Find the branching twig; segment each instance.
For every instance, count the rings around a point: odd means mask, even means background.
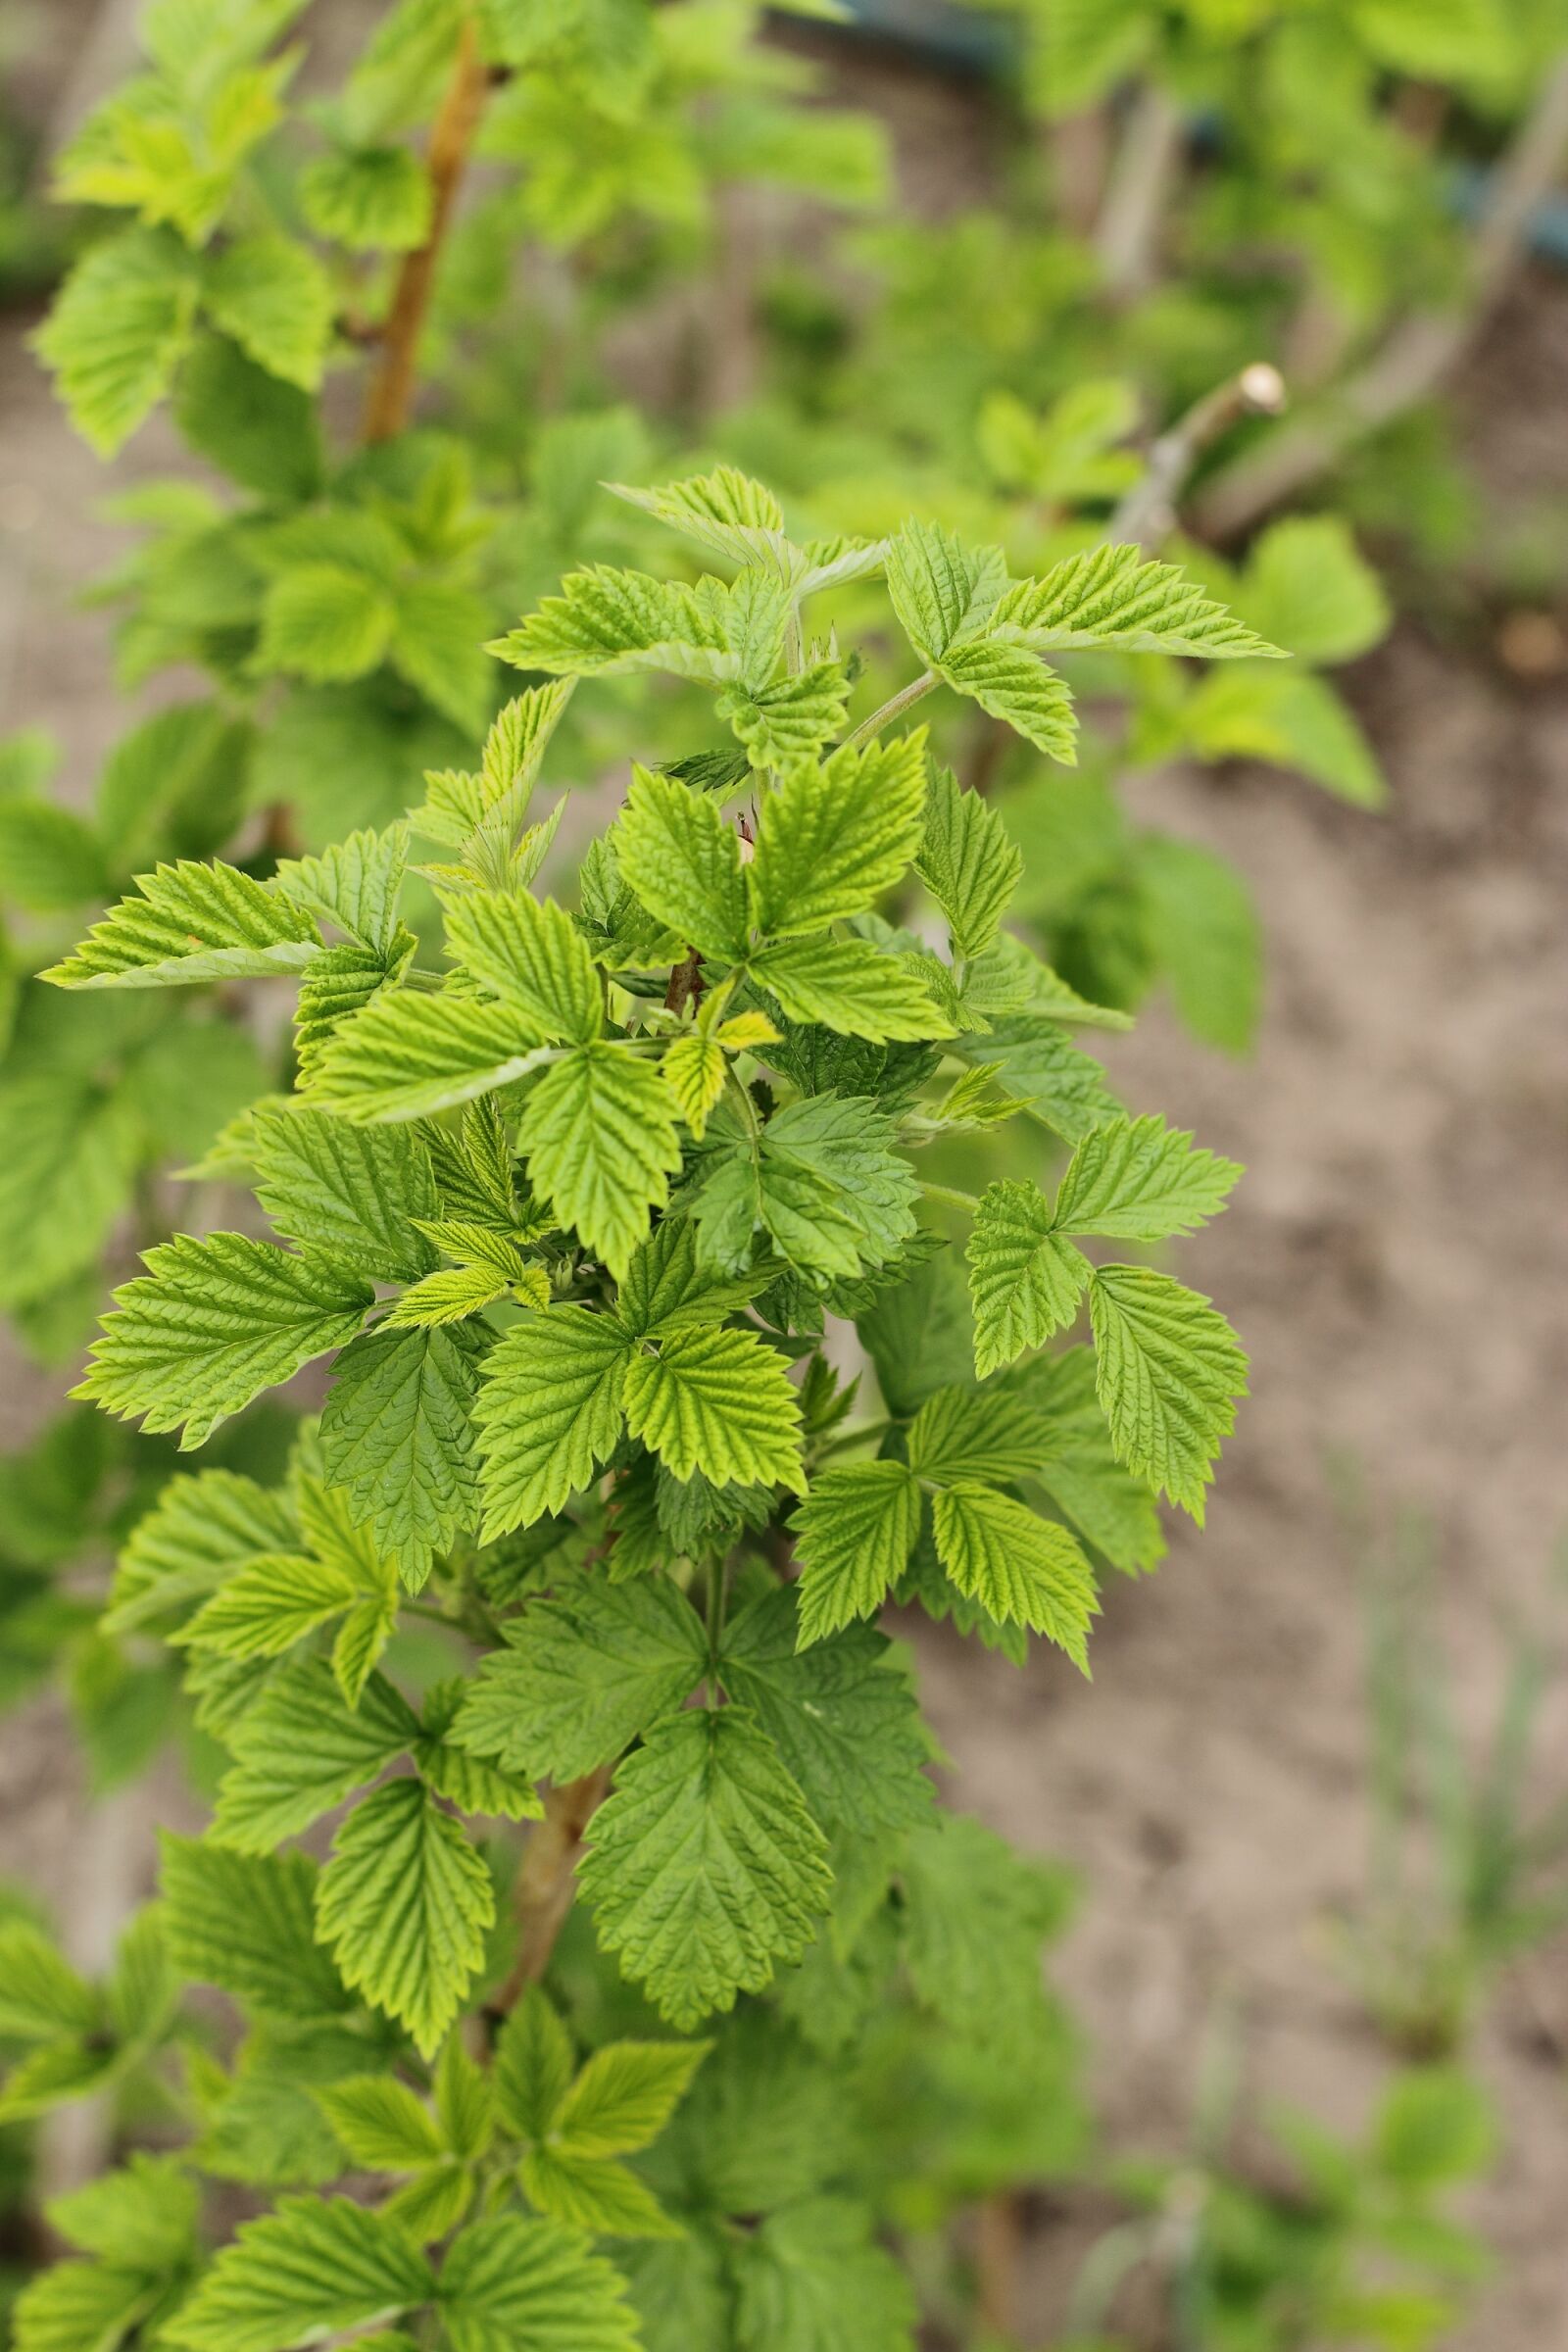
[[[429,304],[438,253],[445,237],[485,99],[488,81],[471,20],[465,23],[453,76],[432,129],[426,162],[433,195],[430,228],[423,244],[404,259],[386,326],[382,357],[369,389],[364,420],[364,438],[368,444],[392,438],[406,427],[412,399],[418,343]]]
[[[1092,239],[1106,291],[1117,301],[1127,301],[1149,284],[1156,261],[1160,227],[1168,213],[1171,185],[1181,162],[1184,136],[1183,117],[1175,99],[1162,88],[1151,83],[1139,90],[1119,140],[1106,197]]]
[[[1206,535],[1222,538],[1241,533],[1338,462],[1356,443],[1433,394],[1466,351],[1519,266],[1532,214],[1559,177],[1568,149],[1568,53],[1563,53],[1493,175],[1489,209],[1472,244],[1464,300],[1449,311],[1414,314],[1393,331],[1382,348],[1312,415],[1272,436],[1214,478],[1198,505],[1198,524]]]
[[[1118,506],[1106,535],[1110,543],[1157,543],[1174,528],[1180,493],[1198,460],[1212,443],[1245,416],[1278,415],[1285,405],[1285,385],[1277,369],[1267,363],[1254,363],[1202,397],[1152,445],[1145,471]]]

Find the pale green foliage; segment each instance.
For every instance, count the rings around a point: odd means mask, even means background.
[[[1086,1672],[1101,1569],[1146,1570],[1162,1548],[1153,1489],[1197,1513],[1246,1365],[1219,1315],[1163,1272],[1093,1264],[1081,1242],[1163,1243],[1218,1211],[1239,1170],[1154,1117],[1124,1114],[1072,1029],[1115,1024],[1004,925],[1028,883],[1007,820],[874,710],[849,733],[858,664],[804,634],[808,596],[882,571],[915,660],[1039,748],[1071,758],[1071,696],[1040,646],[1157,642],[1256,658],[1259,643],[1209,599],[1136,555],[1012,583],[1002,554],[913,522],[888,542],[799,542],[763,487],[724,470],[634,499],[736,572],[690,582],[605,564],[574,573],[502,643],[504,658],[560,681],[525,687],[493,720],[476,768],[432,767],[415,815],[281,860],[271,879],[190,858],[157,867],[49,977],[70,991],[295,978],[297,1083],[230,1122],[203,1172],[249,1185],[271,1229],[176,1238],[117,1294],[79,1394],[192,1446],[318,1356],[332,1362],[277,1488],[224,1467],[174,1483],[122,1551],[107,1623],[174,1649],[201,1728],[227,1752],[208,1837],[166,1841],[159,1913],[106,1989],[85,1983],[30,1929],[8,1932],[0,2024],[29,2045],[0,2111],[23,2114],[148,2064],[173,2033],[172,1967],[235,2005],[239,2043],[187,2056],[197,2164],[282,2198],[205,2267],[184,2224],[162,2264],[101,2260],[51,2292],[111,2333],[146,2324],[190,2352],[267,2352],[338,2334],[399,2352],[438,2331],[456,2352],[619,2352],[637,2340],[626,2271],[654,2352],[734,2341],[758,2352],[906,2352],[911,2300],[850,2173],[840,2103],[805,2077],[895,2011],[1029,2055],[1048,2029],[1037,1959],[1056,1891],[973,1825],[941,1824],[910,1669],[871,1621],[891,1595],[1019,1655],[1033,1631]],[[414,581],[388,507],[326,506],[260,528],[257,674],[420,679]],[[570,886],[540,887],[563,803],[529,809],[575,679],[650,669],[706,693],[741,749],[626,769],[624,804]],[[358,123],[307,201],[349,244],[394,214],[385,115],[442,11],[418,0],[383,27]],[[1009,1121],[1071,1147],[1054,1191],[1004,1175],[971,1198],[920,1175],[929,1146],[984,1156]],[[574,1853],[602,1988],[546,1965],[563,1901],[554,1849]],[[715,2045],[621,2035],[599,2009],[610,1965],[679,2033],[714,2016]],[[823,1347],[827,1318],[858,1322],[887,1411],[861,1409]],[[235,239],[213,250],[264,319],[282,279]],[[1042,1354],[1089,1292],[1094,1346]],[[349,2168],[375,2177],[372,2204],[317,2194]],[[532,1818],[534,1845],[510,1904],[512,1824]],[[771,2115],[737,2123],[752,2089],[752,2035]],[[967,1294],[946,1220],[969,1209]],[[931,936],[903,927],[925,895],[942,919]],[[441,939],[406,893],[433,884]],[[416,832],[442,861],[411,868]]]

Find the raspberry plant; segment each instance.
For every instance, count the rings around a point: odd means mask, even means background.
[[[693,585],[602,566],[572,574],[495,650],[534,679],[495,719],[476,770],[433,770],[410,818],[256,876],[217,861],[160,865],[46,979],[71,991],[284,979],[298,986],[295,1089],[241,1113],[222,1141],[272,1229],[176,1236],[118,1295],[77,1394],[196,1448],[261,1395],[328,1355],[331,1377],[277,1488],[220,1468],[174,1479],[122,1552],[106,1624],[180,1652],[201,1722],[228,1753],[208,1836],[166,1839],[160,1902],[134,1923],[108,1986],[87,1986],[27,1925],[6,1933],[4,2027],[32,2044],[5,2092],[13,2116],[117,2080],[155,2084],[191,2135],[66,2199],[58,2224],[82,2253],[25,2290],[16,2320],[22,2352],[146,2334],[194,2352],[269,2352],[361,2327],[377,2347],[895,2347],[912,2342],[913,2295],[886,2241],[909,2216],[923,2080],[1041,2082],[1057,2041],[1038,1953],[1059,1903],[1050,1875],[937,1804],[910,1668],[874,1623],[890,1596],[1019,1655],[1035,1632],[1085,1672],[1100,1575],[1155,1563],[1160,1493],[1198,1519],[1246,1367],[1224,1317],[1161,1267],[1113,1254],[1190,1232],[1221,1208],[1239,1170],[1153,1114],[1127,1115],[1071,1031],[1108,1021],[1004,927],[1022,862],[998,814],[940,766],[906,714],[938,686],[971,699],[1056,761],[1073,758],[1072,700],[1048,656],[1071,646],[1261,660],[1272,650],[1171,566],[1106,546],[1032,581],[927,523],[881,542],[791,543],[767,490],[728,470],[627,496],[726,564]],[[575,911],[535,886],[565,829],[566,796],[533,813],[555,728],[581,680],[653,670],[712,698],[707,748],[629,776],[619,808],[578,859]],[[809,628],[815,592],[882,576],[910,659],[901,690],[856,722],[857,662]],[[284,2193],[208,2260],[197,2228],[203,2175]],[[987,1176],[990,1135],[1017,1119],[1063,1164],[1054,1184]],[[178,2001],[185,1979],[230,1994],[246,2033],[220,2055]],[[413,870],[440,902],[444,962],[400,916]],[[921,1178],[921,1153],[956,1142],[980,1191]],[[846,1366],[858,1339],[881,1391],[869,1414]],[[943,2180],[958,2194],[961,2135],[949,2122]],[[1092,1343],[1053,1348],[1087,1304]]]

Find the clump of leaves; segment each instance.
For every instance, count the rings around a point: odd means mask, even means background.
[[[1495,2117],[1481,2085],[1457,2071],[1422,2067],[1396,2076],[1383,2093],[1367,2130],[1357,2140],[1343,2139],[1300,2111],[1282,2109],[1270,2116],[1269,2182],[1265,2186],[1200,2127],[1194,2153],[1175,2165],[1145,2164],[1120,2167],[1121,2185],[1142,2212],[1103,2237],[1084,2267],[1073,2299],[1079,2328],[1064,2352],[1115,2352],[1121,2337],[1094,2333],[1118,2307],[1125,2282],[1139,2271],[1151,2274],[1179,2341],[1220,2352],[1308,2352],[1308,2347],[1377,2347],[1379,2352],[1423,2352],[1446,2339],[1491,2263],[1485,2244],[1451,2210],[1456,2195],[1491,2169],[1496,2150]]]
[[[331,1356],[330,1382],[278,1488],[223,1468],[174,1480],[122,1551],[106,1625],[169,1640],[227,1763],[208,1838],[169,1843],[156,1930],[172,1970],[225,1988],[253,2018],[234,2068],[189,2059],[205,2123],[190,2162],[276,2187],[321,2187],[352,2166],[398,2177],[378,2204],[291,2194],[205,2269],[164,2328],[169,2342],[255,2351],[428,2309],[459,2352],[504,2340],[610,2348],[635,2339],[623,2281],[582,2234],[657,2242],[628,2266],[648,2343],[778,2345],[823,2342],[908,2344],[912,2299],[874,2231],[889,2202],[846,2193],[877,2167],[817,2129],[810,2052],[872,2067],[877,2010],[906,1999],[960,2037],[1014,2036],[1020,2070],[1047,2028],[1037,1955],[1059,1905],[1050,1882],[982,1830],[938,1815],[914,1690],[873,1620],[893,1595],[1019,1653],[1034,1631],[1085,1670],[1101,1572],[1157,1558],[1159,1493],[1199,1520],[1247,1365],[1224,1317],[1161,1267],[1110,1253],[1191,1232],[1222,1207],[1239,1169],[1153,1115],[1127,1116],[1070,1031],[1105,1017],[1003,927],[1022,863],[1000,817],[895,722],[939,686],[974,700],[1059,760],[1073,754],[1071,696],[1048,657],[1064,643],[1255,659],[1270,649],[1172,567],[1116,548],[1015,582],[999,554],[913,522],[889,541],[793,544],[765,488],[725,471],[631,496],[731,568],[690,585],[605,567],[572,573],[498,649],[536,678],[498,716],[476,769],[433,771],[411,818],[257,877],[216,861],[162,864],[46,977],[68,991],[283,978],[298,987],[296,1087],[232,1122],[223,1164],[247,1169],[270,1229],[175,1236],[119,1292],[77,1394],[192,1447],[311,1362]],[[619,808],[579,858],[576,912],[536,888],[564,805],[532,813],[554,731],[579,679],[653,670],[709,693],[711,748],[665,768],[634,766]],[[619,1969],[655,2037],[596,2032],[585,2068],[543,1991],[578,1854],[597,1953]],[[913,657],[910,682],[854,725],[855,666],[804,610],[819,587],[881,575]],[[35,1952],[50,1984],[43,2074],[102,2062],[87,1991]],[[759,2182],[726,2110],[776,2075],[776,2125],[812,2152]],[[678,2035],[733,2013],[681,2165],[644,2161],[703,2056]],[[1027,1118],[1056,1181],[983,1180],[989,1130]],[[446,963],[427,963],[399,907],[416,837],[444,922]],[[887,1409],[868,1421],[834,1365],[856,1325]],[[922,1150],[968,1137],[981,1191],[921,1180]],[[445,1672],[400,1672],[409,1623],[439,1628]],[[510,1906],[504,1825],[534,1820]],[[323,1864],[290,1847],[340,1812]],[[1087,1310],[1090,1342],[1047,1352]]]

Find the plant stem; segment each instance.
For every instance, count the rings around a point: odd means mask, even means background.
[[[382,359],[369,387],[362,435],[367,443],[384,442],[403,431],[409,420],[418,345],[433,287],[436,262],[448,228],[485,99],[487,79],[472,20],[464,23],[453,75],[433,125],[426,160],[432,194],[431,222],[424,244],[405,257],[386,324]]]
[[[852,731],[841,748],[853,748],[873,737],[906,709],[929,693],[939,682],[935,670],[929,670],[901,690]]]
[[[666,1010],[683,1011],[687,1004],[699,1002],[703,993],[703,982],[700,952],[692,946],[681,963],[672,968],[664,1002]]]
[[[544,1817],[530,1832],[514,1892],[514,1906],[519,1932],[518,1957],[496,2005],[504,2012],[512,2010],[526,1988],[542,1980],[573,1899],[575,1868],[589,1822],[608,1790],[613,1767],[607,1764],[581,1778],[549,1788],[544,1797]]]
[[[1157,544],[1174,529],[1178,497],[1200,456],[1221,435],[1246,416],[1278,415],[1285,405],[1285,385],[1277,369],[1266,363],[1254,363],[1202,396],[1176,423],[1153,443],[1145,471],[1117,508],[1105,537],[1111,544]]]
[[[972,1212],[979,1208],[979,1198],[969,1193],[929,1181],[922,1181],[920,1189],[929,1199]]]

